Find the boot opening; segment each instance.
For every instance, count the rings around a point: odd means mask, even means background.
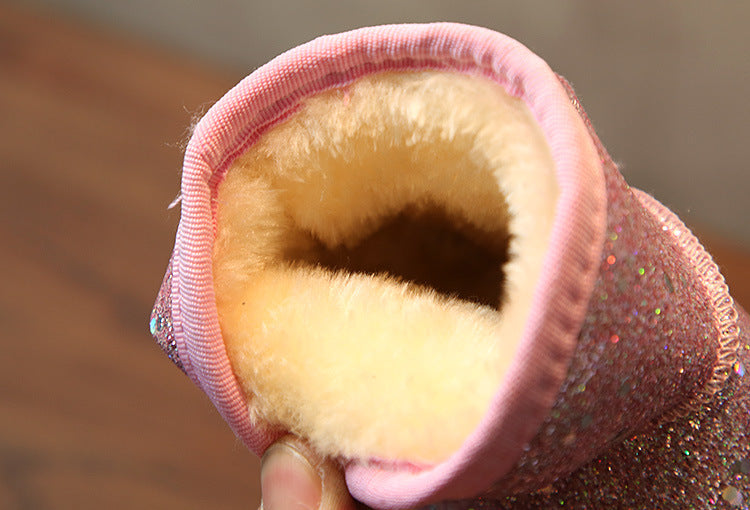
[[[217,311],[229,359],[248,400],[251,417],[305,437],[324,454],[349,458],[407,460],[418,463],[436,463],[454,452],[478,424],[516,353],[546,249],[557,196],[554,166],[543,135],[525,104],[484,78],[444,72],[382,73],[306,99],[283,123],[273,127],[231,165],[218,189],[213,271]]]

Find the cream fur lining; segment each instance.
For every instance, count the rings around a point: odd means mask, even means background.
[[[440,72],[378,74],[308,99],[290,119],[272,129],[232,165],[218,191],[218,226],[214,254],[214,277],[219,318],[231,363],[248,397],[251,415],[304,436],[326,455],[433,463],[453,453],[480,421],[516,351],[548,241],[557,194],[553,162],[542,133],[524,103],[483,78]]]

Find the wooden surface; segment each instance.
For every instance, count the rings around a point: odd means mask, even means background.
[[[0,312],[0,509],[255,508],[258,503],[258,462],[235,438],[199,390],[164,357],[148,335],[147,320],[172,244],[179,211],[165,208],[177,193],[182,143],[193,114],[211,104],[239,78],[141,43],[103,33],[82,25],[0,4],[0,237],[0,260],[3,270]],[[750,304],[750,258],[725,240],[706,237],[740,302]]]

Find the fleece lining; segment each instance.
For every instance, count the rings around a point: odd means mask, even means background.
[[[218,190],[216,242],[214,248],[214,282],[219,318],[230,362],[247,396],[251,418],[277,425],[305,437],[324,454],[351,458],[401,460],[430,464],[446,459],[478,424],[515,353],[547,246],[558,192],[549,147],[527,107],[496,84],[480,77],[433,71],[376,74],[305,100],[293,116],[271,129],[232,164]]]

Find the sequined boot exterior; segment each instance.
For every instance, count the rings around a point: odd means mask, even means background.
[[[671,508],[741,506],[748,487],[748,404],[746,314],[740,318],[716,265],[678,218],[652,198],[628,186],[601,145],[569,86],[526,48],[506,36],[478,27],[442,23],[375,27],[321,38],[279,56],[231,89],[199,122],[186,152],[182,184],[182,214],[174,251],[151,320],[152,331],[169,356],[209,397],[240,439],[258,455],[287,430],[302,435],[327,455],[340,460],[353,496],[375,508],[409,508],[431,504],[509,508]]]

